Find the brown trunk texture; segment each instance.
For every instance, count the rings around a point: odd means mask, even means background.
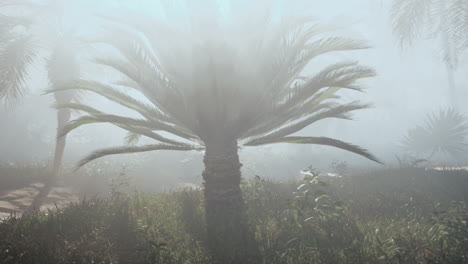
[[[240,187],[241,175],[240,169],[242,165],[240,163],[237,151],[237,142],[234,141],[229,144],[221,144],[207,145],[204,161],[205,169],[203,173],[207,232],[208,245],[216,261],[220,264],[256,264],[261,263],[261,260],[257,244],[251,228],[248,223],[245,206]]]
[[[58,177],[62,162],[66,143],[66,135],[56,142],[52,172],[45,180],[44,185],[39,191],[38,195],[34,199],[31,205],[31,210],[34,211],[39,210],[44,203],[46,199],[56,182]],[[65,125],[69,122],[71,114],[70,110],[66,109],[60,109],[57,113],[57,119],[58,123],[57,130],[57,134],[62,130]]]

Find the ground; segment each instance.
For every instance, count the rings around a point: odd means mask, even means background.
[[[17,189],[7,190],[0,191],[0,219],[3,219],[13,214],[19,215],[29,208],[35,196],[39,193],[39,189],[45,185],[39,182],[35,182],[26,187]],[[65,205],[71,202],[79,202],[79,196],[78,191],[69,187],[61,186],[53,187],[45,202],[41,207],[41,211],[47,211],[47,209],[51,209]]]

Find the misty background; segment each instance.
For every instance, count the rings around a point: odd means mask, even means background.
[[[341,59],[359,60],[361,64],[376,68],[378,76],[365,80],[366,92],[361,94],[351,93],[346,99],[372,103],[374,107],[353,113],[354,121],[325,120],[304,129],[300,134],[315,136],[323,135],[353,143],[369,150],[382,160],[386,167],[397,166],[395,155],[404,156],[405,152],[399,142],[408,130],[422,121],[427,114],[445,107],[450,107],[449,100],[446,68],[441,58],[439,39],[424,39],[415,42],[413,46],[405,48],[400,47],[399,42],[392,34],[390,0],[328,0],[289,1],[283,0],[272,6],[276,15],[313,15],[321,24],[329,23],[340,27],[339,32],[354,38],[366,40],[374,48],[330,56],[323,62],[336,60],[336,56]],[[20,102],[0,109],[0,161],[15,164],[38,162],[50,163],[53,157],[56,129],[56,111],[50,107],[54,101],[52,95],[43,95],[49,84],[43,67],[34,64],[33,72],[27,83],[29,90]],[[356,155],[344,151],[322,146],[277,144],[272,146],[244,148],[240,151],[243,175],[247,177],[254,175],[275,179],[288,179],[310,165],[322,171],[329,171],[332,163],[344,161],[352,168],[367,169],[381,166]],[[177,181],[201,183],[202,153],[194,152],[185,153],[166,151],[107,157],[96,162],[111,162],[117,171],[124,167],[127,174],[140,182],[157,184]],[[127,12],[141,12],[156,16],[164,16],[159,6],[151,1],[116,1],[106,0],[96,1],[75,1],[62,7],[67,26],[84,37],[99,34],[100,30],[97,19],[92,15],[101,13],[123,15]],[[68,136],[64,160],[65,166],[72,166],[81,158],[95,149],[122,144],[126,132],[105,124],[81,127]],[[468,107],[465,103],[468,93],[467,56],[461,56],[455,79],[458,92],[458,110],[463,114],[468,114]],[[115,73],[94,68],[90,61],[93,51],[79,52],[84,77],[112,80],[116,78]],[[95,105],[114,113],[120,113],[121,108],[103,99],[97,99],[86,95],[86,99],[91,101],[90,105]],[[47,28],[40,30],[41,41],[54,41]],[[42,22],[54,26],[53,16],[38,18],[38,28]],[[468,157],[457,157],[455,163],[467,165]]]

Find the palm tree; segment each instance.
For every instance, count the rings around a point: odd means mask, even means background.
[[[434,113],[427,115],[426,120],[421,124],[409,130],[402,140],[403,146],[409,151],[418,155],[427,155],[426,159],[431,160],[435,154],[440,153],[447,154],[453,157],[458,157],[468,151],[468,123],[465,117],[453,109],[441,109],[438,113]]]
[[[14,102],[23,95],[25,82],[28,75],[28,69],[34,61],[37,56],[37,47],[34,42],[32,36],[23,32],[28,30],[31,23],[30,18],[1,14],[0,17],[0,99],[8,103]],[[3,0],[0,3],[0,8],[6,8],[11,7],[13,1]]]
[[[422,37],[436,38],[440,39],[443,56],[443,60],[446,66],[448,79],[450,99],[451,105],[456,107],[457,103],[457,97],[454,76],[460,54],[465,51],[468,46],[468,2],[465,0],[395,0],[392,8],[393,28],[394,33],[400,41],[402,46],[410,44],[416,39]]]
[[[49,82],[52,87],[59,87],[68,81],[80,78],[80,66],[78,61],[76,52],[78,45],[76,38],[73,37],[72,33],[61,33],[55,41],[55,45],[52,50],[47,62],[47,70]],[[66,142],[66,135],[57,140],[55,147],[53,164],[52,168],[52,172],[46,180],[43,188],[41,188],[31,205],[31,210],[39,210],[44,203],[53,186],[57,181],[63,159]],[[77,93],[72,91],[63,91],[54,93],[55,100],[57,104],[65,104],[73,102],[79,102],[79,98]],[[57,109],[57,135],[66,125],[70,120],[72,112],[68,109]]]
[[[325,37],[326,31],[309,18],[287,19],[280,23],[259,19],[255,21],[237,20],[233,23],[219,21],[215,16],[201,15],[193,11],[189,27],[180,28],[141,16],[130,18],[127,14],[124,22],[119,18],[117,25],[108,29],[108,35],[100,40],[115,48],[120,56],[108,57],[97,57],[95,61],[118,72],[123,79],[113,84],[87,80],[74,81],[50,92],[81,90],[95,93],[133,111],[138,117],[114,115],[85,104],[69,103],[57,107],[78,110],[85,114],[69,123],[61,132],[60,137],[83,125],[95,123],[109,123],[127,131],[133,144],[97,150],[79,162],[78,168],[91,161],[108,155],[165,150],[188,151],[204,151],[204,169],[203,173],[208,245],[219,263],[259,263],[255,240],[247,221],[240,186],[241,176],[238,149],[242,146],[249,147],[280,143],[327,145],[356,153],[374,161],[378,161],[372,154],[357,146],[331,138],[298,136],[293,134],[318,121],[328,118],[350,119],[349,112],[370,107],[356,101],[347,103],[341,102],[338,93],[341,89],[361,90],[355,81],[375,75],[374,70],[360,65],[356,62],[343,62],[330,65],[314,74],[308,74],[305,68],[320,55],[332,52],[365,49],[369,47],[359,41],[340,37]],[[154,144],[141,145],[136,142],[140,136],[155,140]],[[139,94],[139,98],[126,92],[124,88]]]
[[[22,97],[29,74],[30,66],[37,62],[39,51],[49,54],[46,66],[49,81],[52,87],[57,87],[63,83],[80,77],[79,65],[76,57],[77,41],[72,32],[63,32],[63,24],[62,14],[54,13],[58,21],[58,28],[54,28],[49,25],[39,25],[40,30],[44,30],[44,26],[46,31],[52,30],[54,41],[41,43],[41,50],[37,44],[41,38],[41,34],[28,27],[34,21],[37,28],[38,17],[44,22],[44,16],[56,10],[65,2],[52,0],[45,4],[40,5],[27,1],[17,1],[1,0],[0,7],[20,7],[35,12],[37,17],[29,18],[3,15],[0,21],[0,29],[3,33],[0,40],[0,60],[3,61],[0,71],[1,75],[0,99],[4,99],[8,102],[16,101]],[[64,137],[56,143],[52,172],[46,180],[44,186],[34,200],[31,206],[33,210],[39,209],[48,195],[58,176],[63,157],[66,140]],[[67,103],[77,99],[76,93],[71,91],[53,93],[57,104]],[[57,114],[58,132],[70,121],[70,111],[66,109],[58,109]],[[24,30],[17,30],[22,26]]]

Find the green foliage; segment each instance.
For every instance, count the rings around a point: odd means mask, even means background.
[[[29,27],[30,21],[23,17],[15,17],[2,14],[0,16],[0,31],[1,35],[0,40],[0,61],[2,61],[0,68],[0,99],[10,102],[18,100],[23,95],[25,88],[25,83],[27,79],[30,67],[34,61],[37,55],[37,45],[33,42],[33,38],[27,34],[23,34],[20,28]]]
[[[468,211],[465,203],[459,202],[454,202],[454,206],[448,209],[448,210],[440,219],[441,224],[442,224],[441,228],[444,235],[443,240],[445,243],[445,251],[447,251],[447,259],[452,263],[468,263],[468,254],[465,249],[468,248]]]
[[[7,102],[12,102],[20,100],[27,89],[26,85],[30,75],[31,66],[38,64],[38,55],[40,50],[45,48],[50,54],[46,59],[47,63],[45,67],[51,86],[55,86],[66,81],[80,78],[80,67],[77,56],[78,41],[71,31],[64,32],[63,14],[57,11],[61,1],[44,1],[47,3],[38,3],[34,1],[18,1],[0,0],[0,30],[1,34],[0,41],[0,81],[0,100]],[[54,94],[59,102],[66,103],[78,98],[76,93],[68,92]],[[43,37],[44,32],[52,32],[55,38],[52,45]],[[25,12],[11,12],[10,6]],[[52,17],[54,25],[60,20],[57,27],[49,25]]]
[[[453,194],[464,190],[454,191],[434,181],[438,178],[443,178],[447,185],[467,186],[466,175],[432,175],[422,169],[412,168],[358,176],[338,178],[327,181],[312,170],[299,182],[274,182],[258,177],[243,181],[242,186],[248,215],[255,227],[257,240],[266,263],[278,264],[341,263],[411,264],[428,263],[468,263],[468,211],[464,202],[448,202],[452,200],[464,200]],[[175,192],[154,194],[132,193],[128,190],[128,180],[123,172],[114,178],[109,200],[95,199],[70,205],[64,208],[5,220],[0,227],[0,263],[161,263],[208,264],[213,263],[206,249],[203,195],[201,191],[187,189]],[[429,196],[421,197],[418,193],[418,186]]]
[[[267,263],[309,263],[313,261],[317,263],[346,263],[347,259],[359,260],[363,235],[357,227],[356,222],[349,212],[348,203],[332,195],[326,183],[319,179],[319,174],[309,170],[310,175],[305,176],[303,181],[295,189],[293,184],[286,184],[292,189],[286,197],[273,194],[268,186],[272,184],[261,181],[264,186],[260,188],[258,182],[253,185],[260,192],[259,196],[265,196],[264,200],[269,201],[268,210],[258,208],[252,212],[251,218],[257,219],[257,231],[258,239],[262,244]],[[259,203],[254,200],[248,205]],[[266,211],[270,214],[261,215],[261,213]]]
[[[349,113],[370,107],[359,102],[342,102],[339,95],[342,90],[362,91],[357,81],[375,76],[374,70],[355,61],[333,63],[313,74],[305,73],[306,67],[313,64],[318,57],[330,53],[366,49],[370,47],[361,41],[342,37],[330,37],[326,28],[318,25],[314,19],[289,17],[278,22],[265,18],[271,15],[265,11],[250,7],[237,14],[234,1],[230,17],[233,23],[225,23],[219,19],[219,10],[213,5],[211,14],[201,14],[187,2],[189,17],[198,18],[185,21],[180,19],[164,21],[138,14],[128,14],[124,20],[118,17],[104,17],[109,23],[105,26],[106,32],[95,42],[107,44],[122,56],[109,58],[98,57],[94,61],[101,66],[116,71],[121,79],[112,84],[86,80],[73,81],[54,88],[48,92],[88,91],[121,105],[142,118],[131,118],[105,113],[83,104],[68,104],[60,106],[79,110],[87,114],[72,121],[59,133],[61,137],[84,124],[108,123],[130,132],[126,140],[127,146],[99,150],[83,159],[79,167],[95,159],[109,155],[169,149],[186,150],[200,150],[205,148],[208,141],[235,141],[244,146],[254,146],[277,143],[321,144],[353,152],[374,161],[378,161],[371,153],[357,146],[337,140],[324,137],[287,137],[321,120],[329,118],[350,119]],[[136,146],[138,136],[156,140],[156,145]],[[135,98],[135,94],[123,92],[122,86],[144,97],[144,101]],[[244,18],[247,13],[256,18],[256,23]],[[192,24],[189,28],[181,25],[185,22]],[[164,35],[164,41],[160,41],[160,35]],[[211,20],[207,25],[205,19]]]

